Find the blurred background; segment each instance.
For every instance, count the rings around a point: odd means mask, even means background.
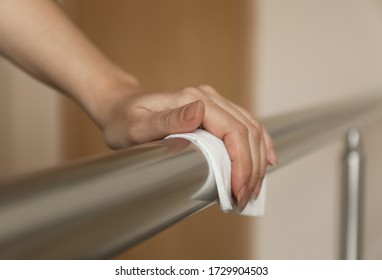
[[[108,1],[76,0],[59,1],[65,11],[85,34],[113,61],[136,76],[146,90],[190,85],[211,84],[223,95],[251,111],[260,118],[358,96],[382,92],[382,0],[287,1],[277,0],[181,0],[112,0]],[[216,206],[195,215],[117,257],[129,259],[334,259],[339,257],[341,200],[340,193],[341,168],[340,164],[343,151],[343,140],[338,140],[271,174],[268,181],[267,207],[265,217],[255,219],[222,214]],[[108,152],[100,132],[74,103],[28,76],[0,57],[0,178],[16,176],[86,156]],[[382,211],[382,194],[380,168],[382,133],[382,121],[367,128],[364,134],[364,143],[367,160],[363,241],[364,245],[363,257],[367,259],[382,259],[382,225],[380,218]]]

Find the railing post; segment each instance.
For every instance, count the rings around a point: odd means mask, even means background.
[[[343,209],[342,218],[343,216],[342,226],[341,259],[352,260],[359,259],[361,255],[360,253],[361,249],[361,227],[362,223],[361,218],[361,202],[362,194],[363,172],[363,159],[361,143],[361,132],[357,129],[353,129],[348,132],[346,140],[346,148],[343,165],[344,166],[343,191]]]

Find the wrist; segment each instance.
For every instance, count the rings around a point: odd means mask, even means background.
[[[102,129],[106,126],[115,108],[119,104],[125,99],[134,94],[138,93],[140,90],[140,86],[138,81],[134,76],[122,71],[117,71],[117,73],[104,75],[91,84],[89,88],[81,95],[79,102],[96,124]]]

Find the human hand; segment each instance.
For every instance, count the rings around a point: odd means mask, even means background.
[[[171,134],[191,132],[197,128],[203,128],[224,141],[226,147],[232,163],[232,191],[239,207],[243,210],[252,195],[258,197],[268,164],[275,165],[277,161],[271,138],[267,132],[247,111],[224,98],[215,91],[211,86],[202,86],[185,88],[183,89],[150,93],[138,93],[130,95],[124,95],[112,102],[111,106],[106,106],[107,112],[103,113],[104,119],[100,122],[104,133],[106,143],[112,148],[119,148],[161,139]]]

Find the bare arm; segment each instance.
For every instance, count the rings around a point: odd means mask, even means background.
[[[14,62],[39,79],[69,95],[89,110],[96,110],[96,103],[101,101],[96,99],[106,97],[103,92],[114,83],[122,81],[137,87],[135,78],[121,70],[103,55],[73,24],[62,12],[60,8],[51,0],[0,0],[0,52]]]
[[[276,158],[271,139],[263,128],[248,112],[219,95],[212,87],[206,86],[190,87],[168,92],[143,93],[136,79],[119,68],[103,55],[70,21],[52,0],[0,0],[0,53],[42,81],[58,89],[77,101],[99,126],[103,130],[106,142],[113,149],[160,139],[172,133],[190,132],[197,128],[202,127],[224,141],[232,162],[232,190],[240,207],[244,208],[251,196],[259,193],[268,162],[275,165]]]

